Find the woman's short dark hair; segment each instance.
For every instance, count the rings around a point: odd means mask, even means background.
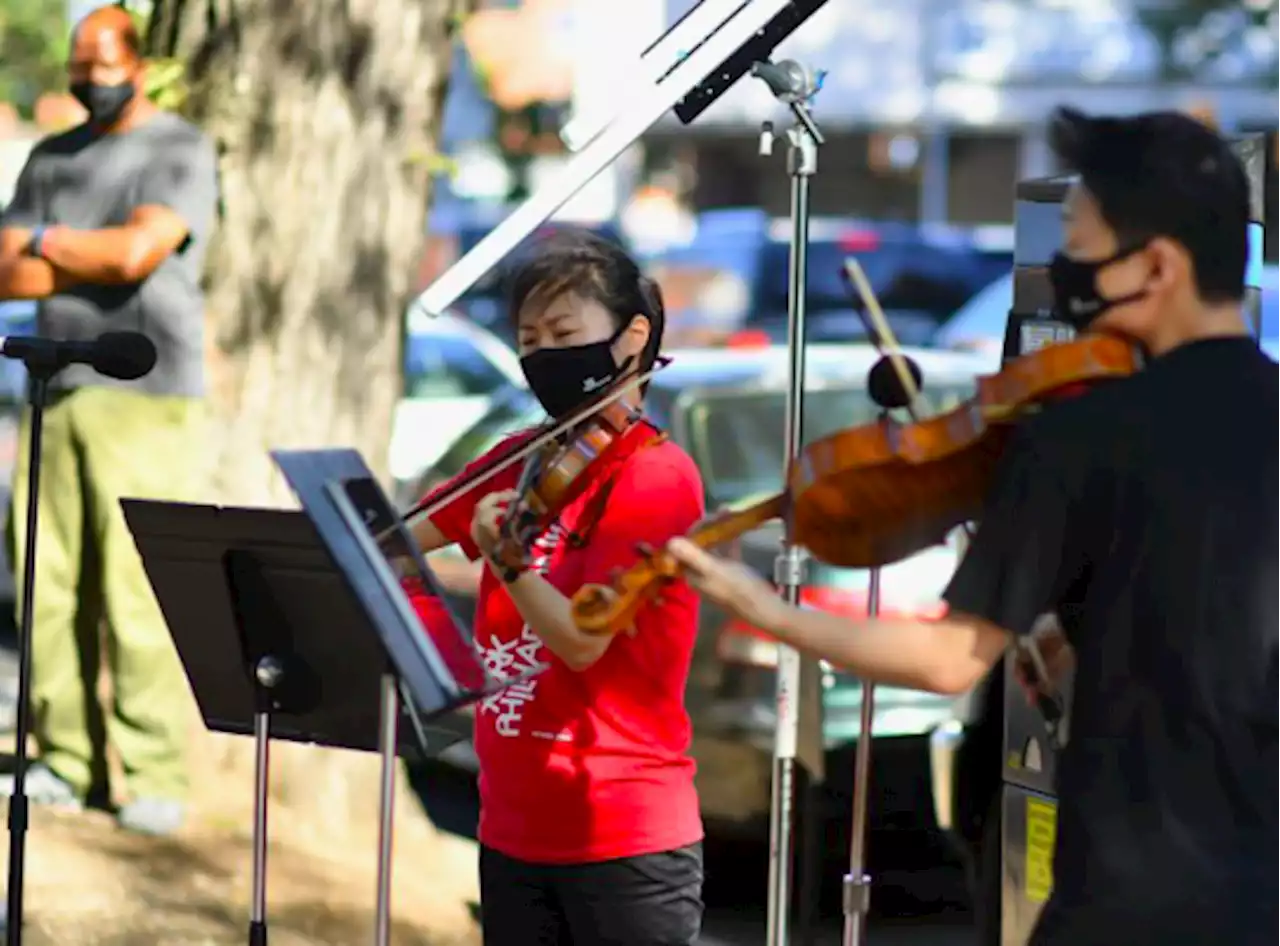
[[[1225,140],[1207,126],[1186,114],[1159,111],[1127,117],[1089,116],[1070,108],[1057,110],[1050,125],[1050,144],[1068,170],[1078,172],[1082,184],[1096,202],[1101,215],[1124,248],[1157,237],[1166,237],[1183,245],[1193,262],[1195,282],[1200,298],[1208,303],[1237,302],[1243,298],[1248,251],[1249,185],[1242,165]]]
[[[653,367],[661,347],[665,325],[665,313],[660,289],[654,281],[643,274],[638,265],[621,246],[581,228],[565,228],[539,241],[515,268],[508,280],[509,315],[513,326],[517,326],[520,312],[528,304],[547,305],[567,292],[596,302],[610,313],[616,331],[621,331],[635,314],[643,315],[650,323],[650,336],[639,358],[638,370],[643,374]]]

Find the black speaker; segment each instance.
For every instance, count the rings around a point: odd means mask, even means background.
[[[1051,344],[1070,340],[1076,335],[1073,326],[1055,316],[1048,272],[1049,261],[1062,244],[1062,205],[1073,178],[1066,176],[1021,180],[1015,189],[1015,235],[1013,301],[1006,325],[1002,356],[1005,362]]]

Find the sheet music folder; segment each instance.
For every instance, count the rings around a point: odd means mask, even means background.
[[[395,517],[375,483],[371,493],[360,476],[329,482],[304,455],[294,454],[294,474],[301,473],[306,502],[321,506],[318,519],[312,512],[121,500],[124,512],[208,729],[250,736],[263,693],[252,672],[260,656],[275,656],[285,669],[279,686],[270,690],[271,737],[367,751],[377,751],[381,676],[393,666],[422,720],[431,719],[480,699],[503,686],[488,677],[469,639],[438,596],[433,611],[444,620],[425,628],[391,569],[358,520],[360,504],[335,496],[329,486],[363,492],[366,506],[381,504]],[[427,727],[428,749],[434,755],[470,732],[446,717]],[[439,585],[419,556],[415,556],[425,590],[439,594]],[[400,726],[401,750],[416,744],[412,725]],[[359,469],[369,473],[354,453]]]

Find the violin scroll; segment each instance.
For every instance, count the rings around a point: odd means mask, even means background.
[[[614,634],[632,627],[642,606],[659,596],[663,587],[680,576],[681,566],[670,554],[642,543],[637,546],[638,562],[612,580],[610,585],[585,585],[574,595],[571,605],[575,625],[586,634]],[[703,548],[711,548],[725,544],[770,520],[781,516],[787,500],[785,494],[778,494],[744,510],[713,515],[691,531],[686,538]]]
[[[584,633],[594,635],[610,635],[634,628],[635,619],[641,607],[658,596],[663,585],[678,576],[679,564],[664,551],[658,551],[643,542],[635,547],[640,560],[627,570],[616,569],[610,576],[610,585],[586,584],[574,595],[571,605],[575,625]]]

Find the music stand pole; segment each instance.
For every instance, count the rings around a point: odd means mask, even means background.
[[[6,946],[20,946],[22,940],[24,899],[26,838],[29,816],[29,803],[25,786],[28,763],[27,743],[32,723],[31,708],[32,638],[34,623],[35,572],[44,412],[46,407],[49,381],[63,367],[51,358],[47,364],[30,355],[27,361],[30,420],[28,451],[27,501],[19,637],[19,672],[17,702],[14,784],[8,812],[9,851],[6,926]]]
[[[842,946],[861,946],[865,941],[867,916],[869,911],[871,878],[866,872],[867,817],[874,714],[874,683],[863,679],[859,734],[856,750],[852,808],[849,871],[843,878],[842,893],[844,920]],[[867,616],[873,620],[880,614],[881,580],[881,567],[870,568],[867,602]]]
[[[260,658],[252,668],[257,700],[254,717],[255,760],[254,775],[254,805],[252,843],[252,874],[250,920],[248,938],[249,946],[267,946],[268,940],[266,910],[270,744],[271,692],[283,681],[284,669],[280,660],[270,655]]]
[[[803,443],[803,414],[805,367],[805,295],[809,223],[809,182],[816,170],[818,146],[824,141],[806,106],[818,89],[821,80],[792,60],[777,63],[756,63],[751,74],[763,80],[778,99],[789,106],[796,120],[787,133],[787,164],[791,182],[791,234],[788,298],[788,341],[790,357],[785,431],[785,478]],[[776,677],[776,727],[773,760],[770,819],[767,915],[767,946],[787,946],[789,935],[794,820],[795,768],[799,730],[800,654],[792,648],[779,644]],[[788,604],[798,605],[805,580],[805,550],[795,543],[791,522],[787,522],[783,543],[775,563],[775,580]],[[771,124],[764,123],[760,145],[761,154],[771,154],[774,135]]]
[[[376,910],[375,925],[375,946],[390,946],[390,911],[396,767],[398,755],[398,726],[400,707],[399,683],[395,670],[389,667],[382,677],[379,748],[381,759]]]

